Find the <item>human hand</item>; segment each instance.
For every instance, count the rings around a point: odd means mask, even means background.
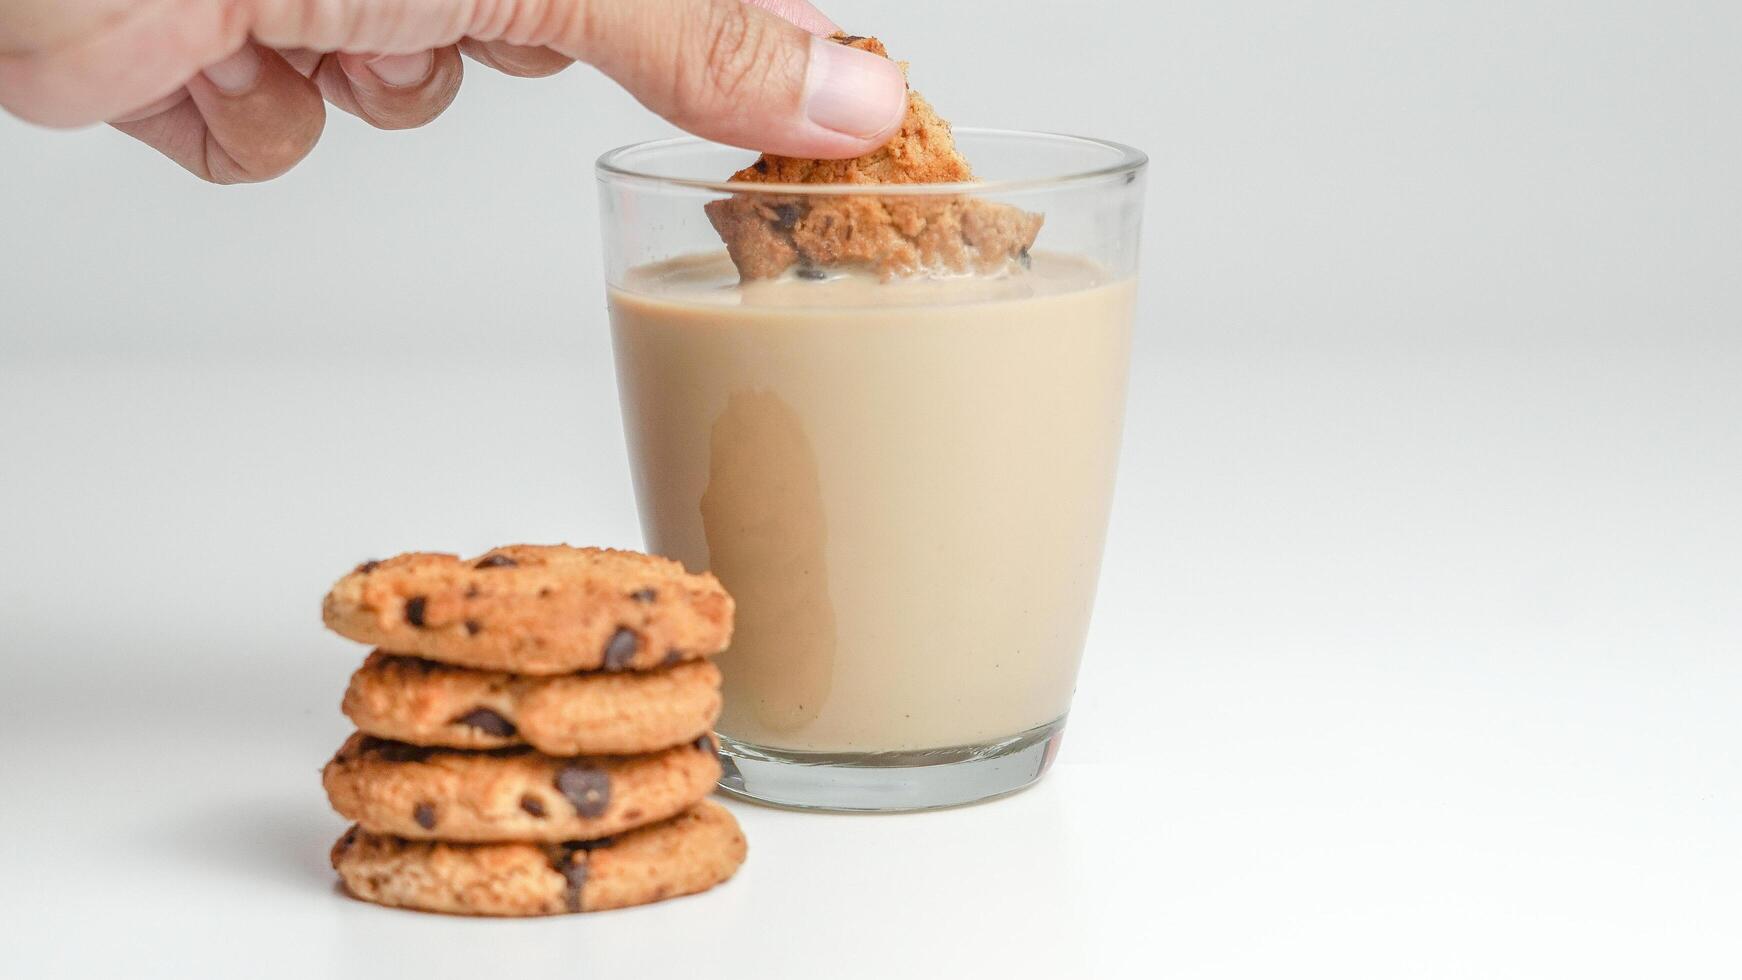
[[[25,119],[54,127],[106,122],[158,149],[200,177],[220,184],[264,180],[286,171],[311,150],[324,126],[326,102],[386,130],[426,124],[452,103],[462,80],[461,54],[508,74],[530,77],[552,74],[576,59],[591,64],[624,86],[640,102],[683,129],[714,140],[790,156],[836,158],[865,154],[894,135],[905,107],[905,84],[897,64],[816,38],[837,28],[805,0],[157,0],[3,0],[0,4],[0,106]]]

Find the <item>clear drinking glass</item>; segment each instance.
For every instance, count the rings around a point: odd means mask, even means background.
[[[1145,156],[1127,146],[1071,136],[958,128],[955,137],[981,181],[954,185],[782,185],[723,182],[755,155],[688,137],[615,149],[598,162],[614,350],[641,519],[649,549],[716,573],[738,602],[733,646],[720,658],[726,702],[719,726],[728,792],[777,805],[840,810],[908,810],[959,804],[1012,792],[1037,780],[1054,758],[1064,726],[1096,588],[1122,426],[1134,304]],[[780,238],[835,209],[872,204],[911,216],[997,204],[1044,217],[1032,249],[968,273],[897,276],[800,264],[774,279],[741,282],[703,206],[732,197],[764,206]]]

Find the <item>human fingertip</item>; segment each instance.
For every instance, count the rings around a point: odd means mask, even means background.
[[[367,69],[382,83],[392,87],[405,88],[420,85],[428,79],[433,71],[435,61],[433,51],[426,50],[410,54],[382,55],[366,62]]]
[[[805,77],[803,104],[805,116],[813,124],[831,132],[858,140],[871,141],[891,135],[898,128],[906,109],[907,88],[900,66],[886,58],[819,38],[812,38],[810,46],[810,58]]]
[[[203,69],[202,74],[213,86],[225,95],[234,96],[244,94],[253,87],[259,76],[262,63],[259,53],[250,42],[245,42],[239,50],[224,59]]]

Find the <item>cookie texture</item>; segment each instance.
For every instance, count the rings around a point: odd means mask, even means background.
[[[415,839],[556,842],[600,838],[672,816],[708,795],[722,772],[711,735],[655,753],[632,756],[549,757],[526,747],[473,751],[415,746],[355,733],[323,769],[323,783],[334,810],[369,831]]]
[[[511,843],[469,844],[410,840],[351,827],[333,847],[330,860],[350,893],[361,899],[385,905],[459,914],[498,916],[530,916],[614,909],[704,891],[730,878],[746,858],[747,843],[731,813],[713,802],[703,801],[672,818],[610,839],[549,844]]]
[[[720,672],[709,660],[689,661],[654,671],[576,673],[532,676],[458,668],[423,659],[375,651],[353,675],[341,708],[365,734],[419,745],[488,750],[526,744],[552,756],[641,753],[692,742],[710,732],[721,707]]]
[[[1026,266],[1029,250],[1044,220],[1041,215],[971,197],[798,196],[800,195],[740,195],[708,203],[705,207],[743,280],[775,278],[792,268],[802,277],[822,278],[831,266],[867,269],[885,280],[931,272],[993,274],[1015,265]]]
[[[461,666],[534,675],[562,674],[585,670],[645,670],[719,653],[730,641],[734,603],[713,575],[687,573],[678,561],[627,551],[563,546],[513,545],[465,561],[451,554],[415,553],[364,563],[335,583],[323,602],[323,622],[343,636],[394,651]]]
[[[741,193],[706,205],[705,210],[744,280],[775,278],[790,269],[813,277],[827,267],[850,266],[872,270],[885,279],[928,272],[989,274],[1025,261],[1043,221],[1042,216],[978,198],[958,195],[784,195],[773,193]],[[902,127],[888,143],[864,156],[847,160],[811,160],[766,154],[729,178],[732,182],[794,184],[915,184],[968,182],[974,179],[971,168],[955,147],[949,126],[917,92],[910,91]],[[886,49],[874,38],[836,35],[834,40],[887,58]]]

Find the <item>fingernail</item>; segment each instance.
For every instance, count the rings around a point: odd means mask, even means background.
[[[867,138],[885,131],[901,118],[907,102],[905,81],[899,66],[888,59],[819,38],[813,38],[805,83],[804,110],[808,119],[821,127],[857,138]]]
[[[428,78],[433,68],[433,51],[426,50],[413,54],[380,56],[367,62],[369,69],[385,84],[395,87],[407,87],[417,85]]]
[[[234,95],[242,94],[251,88],[258,76],[261,64],[260,55],[251,42],[247,42],[238,51],[221,61],[204,69],[203,74],[217,88],[225,94]]]

